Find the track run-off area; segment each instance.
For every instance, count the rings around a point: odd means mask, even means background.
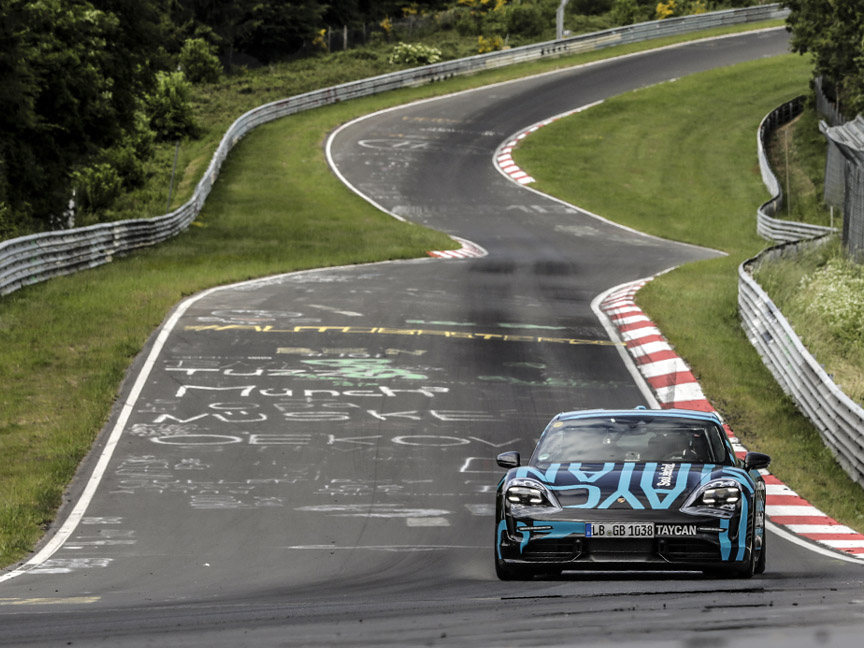
[[[495,456],[506,449],[528,453],[549,417],[565,409],[650,405],[652,396],[592,306],[599,296],[621,285],[719,253],[640,234],[523,188],[498,172],[492,160],[506,138],[534,123],[647,85],[788,51],[786,31],[768,30],[655,50],[386,110],[344,125],[326,145],[333,170],[355,191],[393,215],[444,231],[467,241],[465,258],[433,258],[293,273],[206,291],[179,304],[131,369],[112,417],[71,490],[64,520],[26,564],[0,578],[0,646],[544,645],[852,645],[864,627],[864,567],[852,557],[816,550],[787,534],[768,534],[768,572],[751,580],[714,580],[697,573],[566,573],[558,579],[499,583],[493,570]]]

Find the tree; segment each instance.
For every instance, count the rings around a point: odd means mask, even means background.
[[[34,218],[50,228],[69,200],[71,171],[122,140],[134,124],[142,93],[151,86],[154,70],[165,64],[166,57],[162,44],[166,28],[167,0],[5,0],[0,6],[0,32],[4,42],[0,58],[0,198],[13,212]]]
[[[247,29],[239,43],[244,51],[266,63],[287,58],[297,53],[306,43],[311,41],[322,22],[323,6],[316,0],[259,0],[254,2],[248,15]]]
[[[864,5],[854,0],[788,0],[784,3],[790,10],[787,25],[792,34],[791,43],[793,51],[812,54],[814,62],[814,76],[822,76],[828,87],[834,91],[843,111],[852,114],[864,111],[864,90],[862,84],[864,75]]]
[[[156,76],[156,86],[153,92],[147,96],[146,104],[150,117],[150,126],[155,133],[157,140],[174,142],[190,136],[194,136],[198,130],[194,120],[189,97],[190,90],[189,83],[181,70],[173,72],[158,72]]]
[[[186,40],[178,56],[180,66],[189,81],[193,83],[215,83],[219,78],[223,68],[214,53],[215,47],[202,38],[193,38]]]

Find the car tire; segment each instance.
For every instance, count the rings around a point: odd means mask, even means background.
[[[767,553],[767,533],[763,525],[762,534],[762,541],[760,553],[755,565],[754,574],[760,575],[764,573],[766,569]]]
[[[751,546],[749,550],[749,556],[744,565],[733,571],[730,575],[733,577],[744,579],[751,579],[756,572],[757,564],[755,549],[756,527],[754,518],[752,529],[751,538]]]
[[[747,561],[742,565],[731,568],[716,568],[702,569],[705,576],[716,578],[735,578],[748,579],[752,578],[754,574],[758,573],[759,564],[755,556],[755,520],[752,535],[752,543]],[[761,561],[765,555],[764,548],[764,536],[763,538],[763,549],[760,553],[759,561]],[[764,562],[762,568],[764,572]]]
[[[496,546],[495,557],[495,571],[498,578],[503,581],[526,580],[530,579],[533,575],[533,571],[529,567],[508,565],[498,557]]]

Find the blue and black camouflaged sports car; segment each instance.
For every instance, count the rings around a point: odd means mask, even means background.
[[[686,410],[595,410],[564,412],[554,417],[544,431],[527,465],[522,465],[517,451],[499,454],[497,463],[508,471],[497,488],[495,562],[497,576],[505,580],[557,574],[563,570],[594,569],[643,569],[700,570],[710,575],[748,577],[764,571],[766,562],[765,521],[765,486],[759,470],[769,466],[769,456],[751,451],[743,460],[737,459],[720,419],[715,414]]]

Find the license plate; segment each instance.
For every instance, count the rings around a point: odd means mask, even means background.
[[[653,538],[655,535],[655,528],[654,523],[590,523],[586,525],[586,537],[632,538]]]

